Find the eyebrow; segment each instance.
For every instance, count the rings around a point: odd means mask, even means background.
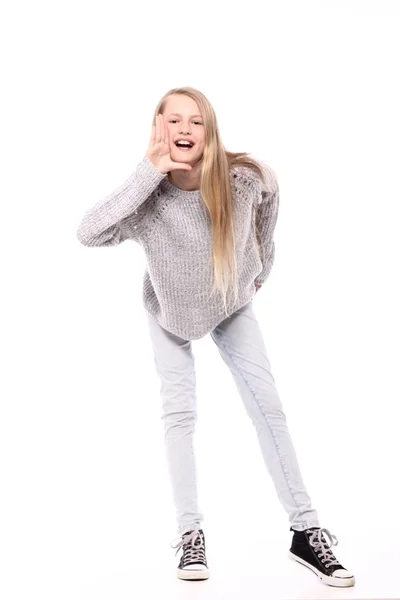
[[[171,116],[175,115],[178,116],[182,116],[181,114],[177,113],[171,113],[167,116]],[[198,114],[194,115],[191,115],[191,117],[202,117],[202,115]]]

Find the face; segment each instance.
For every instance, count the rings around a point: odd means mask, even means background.
[[[164,122],[169,131],[171,160],[178,162],[182,162],[191,164],[199,161],[202,157],[205,146],[205,136],[204,121],[197,104],[193,99],[185,95],[173,95],[168,98],[163,113]],[[177,147],[176,142],[181,138],[189,140],[194,144],[191,148],[182,148]]]

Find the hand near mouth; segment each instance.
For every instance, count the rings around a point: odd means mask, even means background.
[[[170,142],[168,129],[165,125],[162,115],[158,114],[156,118],[156,125],[152,125],[152,131],[150,140],[146,155],[156,168],[162,173],[167,173],[172,170],[180,169],[189,171],[192,170],[192,166],[188,164],[172,161],[170,154]]]

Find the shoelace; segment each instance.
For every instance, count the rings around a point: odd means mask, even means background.
[[[322,562],[324,563],[326,567],[330,566],[335,564],[340,565],[339,561],[335,557],[331,549],[331,545],[336,546],[338,543],[338,539],[325,528],[320,528],[316,530],[307,530],[307,533],[311,534],[309,538],[310,544],[315,550],[315,552],[321,552],[321,554],[318,554],[319,558],[323,558]],[[328,538],[329,542],[323,538],[323,533]]]
[[[177,554],[182,546],[184,547],[184,552],[183,563],[185,564],[196,561],[203,562],[205,561],[205,549],[203,540],[202,536],[198,530],[193,530],[192,532],[181,537],[176,545],[170,544],[172,548],[177,548],[175,555]]]

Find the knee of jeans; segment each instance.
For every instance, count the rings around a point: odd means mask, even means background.
[[[180,410],[176,406],[174,407],[167,405],[163,405],[163,411],[162,418],[164,422],[170,425],[183,426],[189,426],[193,427],[197,420],[197,412],[195,408],[184,409]]]

